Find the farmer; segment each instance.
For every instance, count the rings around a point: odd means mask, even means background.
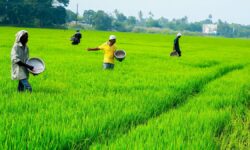
[[[106,42],[100,46],[96,48],[89,48],[86,50],[90,51],[94,51],[103,50],[104,52],[104,58],[103,69],[107,69],[110,70],[114,69],[114,53],[116,50],[116,45],[115,47],[116,40],[116,36],[114,35],[110,35],[109,40],[110,41]]]
[[[72,45],[78,45],[79,44],[82,37],[82,33],[81,35],[80,30],[77,30],[75,34],[73,35],[71,39],[72,41]]]
[[[11,69],[12,75],[12,80],[19,80],[18,89],[19,92],[23,92],[27,90],[30,92],[32,92],[32,88],[28,81],[29,75],[28,69],[33,70],[34,68],[34,67],[27,64],[26,63],[29,57],[29,49],[27,45],[28,39],[28,32],[24,30],[20,30],[16,35],[16,39],[11,52],[11,56],[12,70]]]
[[[176,39],[174,41],[174,45],[173,50],[174,50],[171,54],[171,56],[175,56],[176,55],[180,57],[181,57],[181,52],[179,44],[179,39],[181,38],[182,34],[180,33],[178,33]]]

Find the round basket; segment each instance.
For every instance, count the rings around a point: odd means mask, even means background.
[[[120,62],[124,60],[126,56],[126,52],[123,50],[116,50],[114,54],[115,58],[119,61],[120,61]]]
[[[26,63],[29,65],[34,67],[34,69],[32,70],[29,69],[27,70],[33,74],[37,74],[36,75],[43,73],[41,72],[44,72],[45,68],[45,64],[42,59],[38,58],[30,58]]]

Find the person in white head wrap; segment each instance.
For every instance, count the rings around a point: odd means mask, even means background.
[[[179,44],[179,39],[181,38],[182,34],[180,33],[178,33],[175,40],[174,41],[174,45],[173,49],[174,51],[169,55],[173,56],[177,56],[181,57],[181,52]]]
[[[116,45],[115,47],[116,40],[116,36],[114,35],[110,35],[109,40],[109,41],[104,43],[98,47],[96,48],[89,48],[86,50],[90,51],[94,51],[103,50],[104,52],[104,58],[103,65],[103,69],[107,69],[111,70],[114,69],[114,54],[116,50]]]
[[[21,92],[28,90],[28,91],[32,92],[32,89],[28,81],[29,75],[28,69],[33,70],[34,68],[34,67],[27,64],[26,63],[29,57],[29,49],[27,45],[28,39],[28,32],[24,30],[22,30],[16,33],[16,39],[11,52],[11,64],[12,62],[11,74],[12,80],[17,80],[19,81],[18,86],[18,91]]]

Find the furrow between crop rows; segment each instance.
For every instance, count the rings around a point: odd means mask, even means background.
[[[205,85],[201,92],[194,97],[190,97],[185,105],[182,106],[177,109],[172,109],[156,118],[150,120],[145,124],[138,125],[125,134],[104,143],[96,143],[92,145],[91,149],[151,149],[222,149],[245,149],[249,148],[249,134],[249,111],[247,107],[250,103],[249,96],[250,79],[248,75],[250,70],[248,69],[239,70],[231,69],[218,76]],[[240,74],[242,78],[237,78]]]
[[[159,116],[164,113],[165,113],[170,109],[179,105],[181,105],[186,102],[189,97],[200,92],[200,90],[210,82],[219,78],[227,74],[236,70],[242,69],[245,67],[242,65],[231,65],[233,66],[228,66],[220,67],[219,69],[212,73],[208,74],[193,81],[190,82],[193,84],[188,84],[188,86],[184,86],[176,93],[172,95],[166,99],[163,99],[155,101],[155,106],[157,107],[152,107],[147,109],[143,109],[141,113],[148,114],[145,118],[139,118],[133,119],[131,116],[131,120],[127,120],[127,121],[113,126],[114,129],[110,129],[108,126],[104,131],[104,132],[96,136],[96,138],[92,138],[90,137],[84,138],[70,146],[70,148],[77,149],[89,149],[92,144],[98,142],[107,142],[109,139],[116,138],[117,135],[124,134],[128,133],[132,127],[133,128],[139,125],[145,124],[150,120]],[[110,132],[105,132],[108,130]]]

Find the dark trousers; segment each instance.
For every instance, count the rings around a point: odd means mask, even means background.
[[[106,70],[113,70],[114,68],[114,64],[108,63],[104,63],[103,65],[103,69]]]
[[[72,45],[78,45],[80,43],[80,39],[74,37],[73,39],[72,37]]]
[[[176,50],[179,55],[180,57],[181,55],[181,51],[180,50]]]
[[[23,92],[27,90],[30,92],[32,92],[32,88],[27,79],[22,79],[24,80],[19,80],[18,87],[18,92]]]

